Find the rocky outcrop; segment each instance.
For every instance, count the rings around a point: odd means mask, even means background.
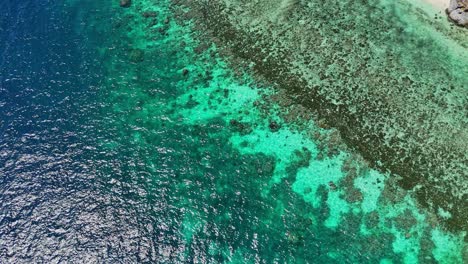
[[[446,10],[449,17],[452,21],[453,21],[458,25],[463,26],[468,28],[468,0],[451,0],[449,8]]]

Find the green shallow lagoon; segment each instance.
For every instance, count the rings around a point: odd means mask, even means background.
[[[420,190],[431,188],[433,181],[426,182],[411,174],[396,175],[392,169],[402,164],[378,160],[381,156],[364,148],[388,148],[362,136],[362,128],[343,130],[336,113],[324,114],[331,105],[320,105],[322,99],[313,101],[314,107],[303,103],[309,94],[289,91],[279,79],[291,80],[289,72],[300,74],[299,68],[285,66],[273,59],[261,65],[257,59],[265,54],[259,52],[251,62],[245,53],[233,51],[233,47],[241,48],[237,36],[223,39],[222,29],[201,23],[197,13],[204,4],[208,16],[217,10],[217,3],[225,2],[247,20],[246,1],[195,1],[194,5],[179,6],[184,1],[134,0],[129,8],[121,8],[117,1],[106,3],[68,1],[70,6],[79,10],[86,6],[87,12],[78,13],[88,21],[84,31],[89,37],[84,44],[96,47],[105,75],[98,87],[98,112],[96,159],[103,160],[95,169],[107,192],[117,193],[142,218],[137,223],[140,233],[123,237],[138,254],[125,260],[131,262],[187,263],[464,263],[468,257],[466,238],[466,219],[457,219],[461,224],[450,227],[445,223],[453,218],[451,208],[421,205]],[[449,117],[462,118],[446,121],[462,139],[466,137],[466,95],[467,53],[463,43],[446,58],[445,53],[430,54],[429,50],[412,51],[428,44],[457,43],[467,37],[455,29],[453,42],[438,34],[439,42],[426,38],[424,44],[400,40],[406,51],[395,56],[409,61],[399,61],[411,76],[401,77],[398,71],[381,75],[386,62],[398,47],[376,44],[373,52],[382,54],[376,59],[372,58],[366,74],[397,79],[396,88],[404,87],[400,82],[413,82],[415,93],[403,91],[401,105],[409,102],[405,96],[417,96],[419,91],[436,86],[442,91],[453,86]],[[353,71],[341,72],[340,66],[327,64],[335,58],[313,53],[313,68],[323,69],[331,79],[310,77],[322,85],[340,80],[343,87],[356,78]],[[424,34],[436,27],[440,34],[451,28],[441,22],[432,28],[424,24],[424,11],[417,15],[405,14],[396,23],[411,23],[415,28],[404,34]],[[362,92],[363,100],[383,93],[378,85],[393,85],[383,80],[373,82],[371,91],[349,89],[349,93]],[[351,106],[332,94],[334,85],[322,91],[337,108]],[[466,173],[456,166],[458,185],[448,185],[463,192],[467,182]],[[463,142],[453,147],[456,162],[466,161],[466,149]],[[352,53],[358,49],[350,43],[321,38],[320,42],[348,45],[343,52]],[[435,68],[430,79],[426,79],[432,59],[440,62],[444,69]],[[414,176],[414,188],[403,188],[401,179]],[[260,39],[253,47],[269,52],[268,41]],[[388,113],[380,112],[381,116],[372,114],[365,122],[374,122],[376,117],[386,120]],[[316,1],[272,1],[281,5],[290,2],[320,4]],[[390,123],[368,123],[369,131]],[[374,0],[372,5],[357,1],[370,9],[382,8]],[[463,216],[466,203],[462,201],[456,214]],[[354,29],[362,35],[361,28],[346,29],[352,37]],[[421,57],[417,63],[407,54],[414,54]],[[344,10],[347,1],[335,3]],[[435,137],[434,141],[445,139],[449,134]],[[438,122],[435,131],[447,128]],[[333,30],[325,23],[317,28]],[[368,27],[371,36],[379,29]],[[347,8],[353,12],[357,5],[351,4]],[[398,127],[391,127],[392,133],[399,133]],[[390,145],[403,143],[389,139]],[[366,111],[357,105],[356,112]],[[401,131],[407,132],[404,122]],[[140,243],[131,244],[137,238]],[[353,145],[360,140],[360,146]]]

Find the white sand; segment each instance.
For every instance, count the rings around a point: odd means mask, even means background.
[[[450,0],[423,0],[421,1],[426,2],[431,5],[438,10],[445,11],[445,9],[449,6]]]

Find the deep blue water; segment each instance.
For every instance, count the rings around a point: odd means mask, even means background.
[[[95,106],[92,99],[97,82],[96,71],[90,76],[88,67],[92,62],[92,53],[87,50],[77,28],[79,17],[68,9],[62,7],[62,1],[32,0],[1,0],[0,31],[0,214],[0,263],[12,261],[18,263],[64,260],[65,255],[70,260],[78,256],[86,258],[84,252],[100,241],[91,238],[93,229],[100,229],[96,207],[102,197],[96,190],[93,183],[95,177],[88,160],[93,125],[89,120]]]
[[[55,1],[5,1],[2,6],[3,11],[0,30],[1,50],[0,64],[2,131],[2,144],[18,144],[18,147],[30,147],[35,143],[48,145],[48,147],[61,152],[66,151],[69,146],[51,145],[67,140],[72,140],[78,134],[76,122],[89,105],[83,107],[79,104],[91,96],[93,81],[87,73],[87,67],[90,63],[79,35],[74,32],[71,21],[75,16],[64,12]],[[51,150],[43,153],[51,154]],[[28,139],[33,141],[25,144]],[[8,150],[13,151],[18,150],[14,148]]]
[[[175,229],[166,227],[159,216],[166,209],[168,219],[174,219],[159,196],[141,200],[137,194],[146,192],[128,176],[139,156],[134,149],[127,148],[118,153],[106,153],[99,150],[99,140],[113,136],[111,129],[102,131],[102,124],[106,122],[106,116],[101,116],[103,105],[99,98],[103,77],[96,51],[102,37],[85,30],[87,15],[95,10],[95,6],[87,2],[78,7],[65,5],[64,1],[0,0],[1,15],[0,30],[0,239],[0,263],[60,263],[64,262],[85,263],[104,261],[111,263],[122,262],[143,262],[156,257],[157,245],[171,245]],[[160,224],[163,229],[155,229]],[[146,174],[141,172],[138,177]]]

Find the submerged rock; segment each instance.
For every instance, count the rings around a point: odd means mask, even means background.
[[[135,49],[130,52],[129,57],[130,61],[136,63],[142,62],[144,59],[144,51],[140,49]]]
[[[126,8],[130,7],[131,5],[131,0],[120,0],[120,6]]]
[[[269,127],[272,132],[276,132],[280,129],[280,125],[275,121],[272,121],[269,123]]]
[[[448,8],[446,11],[450,19],[456,23],[458,25],[468,27],[468,0],[451,0]]]
[[[232,130],[241,134],[242,135],[246,135],[252,132],[252,127],[247,123],[241,122],[237,120],[233,119],[229,121],[229,123]]]
[[[153,11],[146,11],[142,13],[142,16],[146,18],[156,17],[158,14],[157,12]]]

